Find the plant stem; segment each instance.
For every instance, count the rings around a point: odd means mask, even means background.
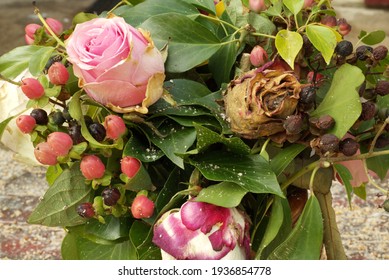
[[[369,153],[372,153],[374,148],[376,144],[376,142],[378,138],[382,133],[386,126],[387,125],[389,124],[389,116],[384,122],[380,128],[377,132],[371,144],[369,151]]]
[[[281,185],[281,190],[283,191],[291,184],[300,177],[309,172],[320,166],[320,160],[316,160],[318,161],[313,162],[306,166],[301,169],[290,177],[284,182]]]
[[[7,78],[4,76],[0,74],[0,80],[3,80],[14,85],[19,86],[23,85],[23,83],[21,82],[16,82],[8,78]]]
[[[252,32],[254,33],[250,33],[251,35],[260,37],[264,37],[274,39],[276,38],[276,36],[267,34]]]
[[[241,29],[231,24],[216,17],[213,17],[202,14],[199,14],[200,17],[206,18],[210,20],[211,21],[219,23],[223,25],[226,25],[230,27],[235,30],[237,30]]]

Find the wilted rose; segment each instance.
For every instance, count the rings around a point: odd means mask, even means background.
[[[226,115],[230,123],[232,131],[247,139],[254,139],[265,136],[271,136],[285,131],[283,124],[284,120],[295,112],[301,89],[301,85],[293,73],[289,72],[274,70],[264,70],[258,69],[247,73],[230,83],[224,97]]]
[[[154,45],[149,33],[135,28],[129,25],[120,16],[111,18],[96,18],[77,25],[73,33],[66,42],[66,49],[69,56],[68,60],[73,64],[74,73],[79,79],[79,84],[91,98],[117,112],[123,113],[135,111],[141,113],[148,113],[147,107],[156,102],[161,96],[163,92],[164,70],[164,60],[162,55]]]
[[[202,202],[187,201],[180,209],[174,209],[167,212],[157,221],[154,227],[154,232],[153,241],[161,250],[163,259],[197,260],[240,259],[249,259],[250,253],[249,221],[245,214],[235,208],[226,208]]]

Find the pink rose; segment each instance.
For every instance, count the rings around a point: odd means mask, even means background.
[[[120,16],[112,18],[96,18],[77,25],[73,33],[66,42],[66,49],[69,56],[68,60],[73,64],[74,73],[79,79],[79,84],[91,98],[117,112],[122,113],[133,112],[148,113],[147,107],[156,102],[161,96],[163,92],[164,72],[164,58],[154,45],[148,32],[136,29],[128,24]]]

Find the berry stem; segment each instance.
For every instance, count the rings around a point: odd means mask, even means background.
[[[363,164],[365,171],[366,174],[368,179],[368,183],[369,183],[379,190],[381,192],[384,194],[388,194],[388,191],[387,191],[382,188],[373,180],[368,171],[369,171],[367,165],[366,160],[363,160]]]
[[[384,130],[387,124],[388,126],[389,122],[389,118],[386,118],[386,119],[377,132],[372,142],[368,153],[370,154],[372,153],[375,146],[376,142],[378,138],[382,133]]]
[[[58,102],[55,100],[51,98],[49,98],[49,102],[53,104],[57,105],[65,109],[66,107],[67,106],[62,103]]]
[[[19,86],[23,85],[23,83],[21,82],[16,82],[8,78],[7,78],[1,74],[0,75],[0,80],[3,80],[14,85]]]

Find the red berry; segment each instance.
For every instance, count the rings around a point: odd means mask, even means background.
[[[314,73],[315,75],[314,71],[310,71],[309,73],[308,71],[307,77],[307,81],[308,83],[312,83],[315,82],[316,86],[321,86],[323,84],[325,76],[319,73],[316,73],[315,80],[316,81],[312,81],[314,80]]]
[[[20,115],[16,120],[16,124],[19,129],[22,133],[28,134],[32,132],[36,124],[36,119],[29,115]]]
[[[55,165],[57,162],[57,157],[47,142],[41,142],[36,146],[34,150],[34,154],[37,160],[41,163],[45,165]]]
[[[22,80],[22,84],[21,89],[26,96],[30,99],[38,99],[44,95],[44,88],[40,82],[37,79],[33,78],[26,78]]]
[[[335,16],[327,15],[326,15],[321,19],[321,23],[327,26],[331,27],[335,27],[337,24],[337,20]]]
[[[144,195],[139,195],[137,196],[136,196],[132,204],[131,208],[131,212],[134,218],[139,219],[145,218],[149,218],[153,215],[154,209],[154,202]]]
[[[55,19],[51,18],[47,18],[46,21],[49,26],[56,35],[60,35],[63,31],[63,24],[59,21]]]
[[[102,162],[100,158],[94,155],[87,155],[82,158],[80,166],[81,171],[85,178],[90,180],[97,179],[103,177],[105,170],[105,166],[103,162]]]
[[[65,66],[60,62],[56,62],[52,64],[48,70],[48,76],[51,83],[55,85],[65,85],[69,78],[69,73]]]
[[[140,168],[141,164],[139,160],[135,158],[130,156],[125,156],[127,157],[122,158],[121,163],[121,171],[129,177],[129,178],[133,178],[137,173]]]
[[[41,26],[37,24],[32,23],[27,25],[26,24],[25,31],[25,39],[26,43],[30,45],[34,43],[34,35],[37,29],[41,28]]]
[[[250,10],[251,10],[258,13],[267,9],[266,4],[264,0],[249,0],[249,4]]]
[[[346,36],[349,32],[350,34],[351,28],[352,28],[350,24],[348,24],[347,20],[343,18],[342,18],[338,20],[338,31],[341,35]]]
[[[106,130],[106,136],[107,138],[115,140],[122,136],[126,131],[126,126],[123,119],[120,117],[116,115],[109,115],[105,117],[104,126]]]
[[[53,151],[57,156],[63,156],[67,155],[69,151],[72,147],[73,145],[73,141],[69,134],[62,132],[54,132],[49,134],[47,138],[47,142]]]
[[[257,45],[252,50],[250,54],[250,61],[253,66],[258,67],[263,65],[267,62],[268,58],[268,54],[267,53],[261,46]]]
[[[93,206],[92,203],[88,202],[86,202],[79,205],[76,210],[79,215],[84,218],[91,218],[95,215],[95,211]]]

